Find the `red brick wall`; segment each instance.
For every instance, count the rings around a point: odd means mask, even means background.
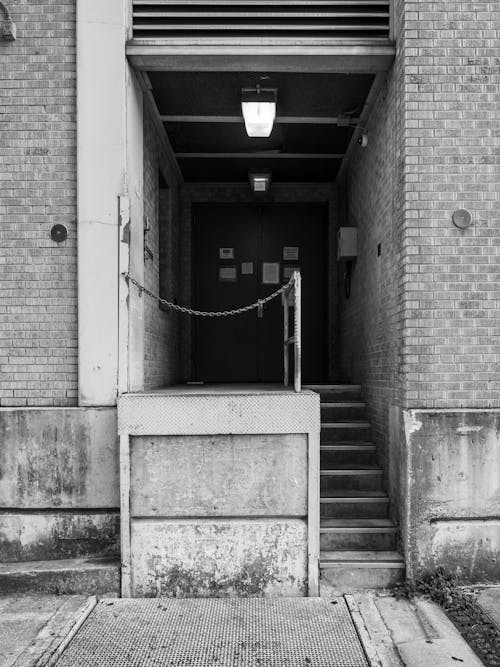
[[[0,168],[0,273],[0,406],[73,406],[77,400],[77,346],[76,211],[75,0],[49,0],[39,1],[19,0],[8,4],[17,27],[17,40],[13,42],[0,41],[0,131],[1,135]],[[62,222],[68,229],[68,240],[58,245],[50,237],[51,226]]]

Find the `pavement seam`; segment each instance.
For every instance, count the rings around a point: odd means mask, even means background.
[[[359,610],[357,602],[352,595],[345,594],[344,597],[352,620],[364,651],[369,667],[382,667],[382,663],[379,656],[374,643],[372,641],[362,616]]]

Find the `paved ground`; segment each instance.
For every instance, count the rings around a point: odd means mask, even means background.
[[[289,656],[301,658],[303,667],[349,665],[377,667],[443,667],[447,665],[477,667],[482,665],[437,605],[422,601],[396,601],[388,592],[372,591],[343,596],[323,587],[323,600],[305,604],[302,611],[288,616],[279,611],[280,600],[273,600],[274,609],[260,629],[255,624],[255,612],[264,601],[248,601],[255,611],[247,615],[241,613],[241,599],[223,607],[216,602],[200,626],[199,601],[169,601],[164,599],[127,601],[108,599],[98,602],[95,597],[71,596],[33,596],[0,598],[0,667],[74,667],[80,664],[105,666],[114,662],[91,661],[99,642],[110,655],[115,652],[122,666],[145,665],[136,649],[159,650],[168,655],[173,646],[179,652],[200,641],[218,639],[213,646],[226,661],[213,662],[220,667],[251,664],[265,666],[294,665]],[[479,602],[492,617],[500,621],[500,586],[481,590]],[[174,613],[176,624],[158,633],[158,624],[169,611],[172,602],[182,602]],[[186,637],[183,616],[191,619],[191,633],[183,644],[178,637]],[[366,659],[361,654],[354,627],[362,641]],[[261,649],[261,662],[244,662],[248,656],[258,657]],[[175,664],[210,665],[205,658],[203,662],[179,662]],[[330,651],[330,657],[325,664],[322,651]],[[140,612],[127,616],[135,604]],[[129,652],[123,653],[124,640]],[[225,622],[227,632],[220,634]],[[106,617],[109,627],[102,623]],[[234,633],[238,627],[243,634]],[[235,662],[235,655],[243,661]],[[332,634],[331,626],[338,627]],[[239,651],[234,652],[239,640]]]
[[[500,586],[491,586],[479,590],[478,595],[478,603],[496,624],[499,629],[500,627]]]

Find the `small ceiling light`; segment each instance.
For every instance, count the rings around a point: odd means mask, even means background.
[[[242,91],[242,111],[245,123],[246,130],[249,137],[269,137],[272,131],[274,122],[276,115],[276,103],[277,93],[276,89],[271,89],[261,88],[258,84],[255,89],[244,88]]]
[[[249,172],[249,180],[251,187],[253,193],[265,193],[269,192],[271,184],[271,172],[269,171],[267,172]]]

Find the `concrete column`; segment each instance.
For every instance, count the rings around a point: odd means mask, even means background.
[[[77,0],[77,105],[78,197],[78,229],[79,405],[112,405],[116,403],[118,374],[118,258],[119,237],[118,196],[128,192],[127,160],[128,156],[127,137],[137,131],[142,147],[142,95],[132,83],[133,75],[129,70],[125,55],[125,46],[130,18],[130,0]],[[142,199],[142,183],[135,178],[131,206],[138,222],[137,199]],[[139,111],[134,116],[135,128],[127,118],[131,96],[139,99],[131,105]],[[142,157],[134,150],[132,159],[141,162],[137,169],[142,170]]]

